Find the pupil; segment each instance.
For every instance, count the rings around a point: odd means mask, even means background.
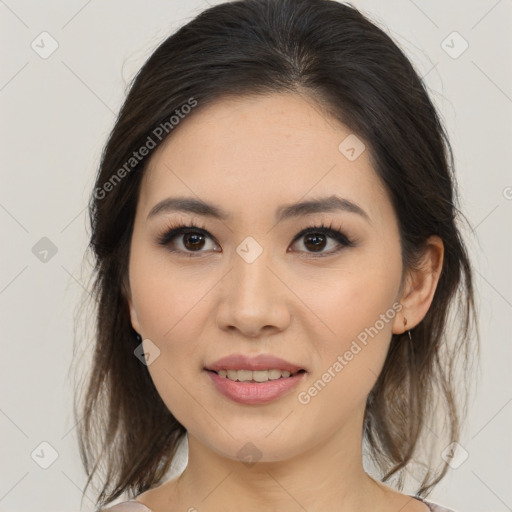
[[[325,245],[325,239],[324,235],[307,235],[305,244],[309,249],[308,242],[312,240],[316,240],[317,241],[313,243],[312,247],[314,251],[317,251],[323,249]]]
[[[185,236],[185,240],[184,244],[187,249],[197,250],[202,248],[202,245],[198,246],[197,243],[199,241],[204,243],[204,239],[202,235],[196,234],[186,234]],[[193,245],[190,248],[188,244],[190,240],[192,240],[191,244]]]

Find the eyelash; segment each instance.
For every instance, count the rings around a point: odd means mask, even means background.
[[[204,225],[199,226],[192,222],[185,224],[179,222],[168,225],[157,238],[158,244],[165,247],[172,253],[179,253],[189,257],[195,257],[206,251],[187,251],[177,250],[169,248],[171,241],[179,235],[190,234],[200,234],[213,240],[213,239],[206,229]],[[316,257],[321,257],[330,256],[339,252],[345,247],[354,247],[357,243],[350,239],[341,231],[332,228],[332,223],[328,225],[321,223],[322,224],[303,228],[295,237],[292,244],[309,234],[319,234],[327,236],[338,242],[342,247],[329,252],[316,253],[306,251],[306,253]]]

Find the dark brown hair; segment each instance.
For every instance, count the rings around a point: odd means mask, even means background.
[[[94,279],[90,293],[96,299],[93,361],[86,382],[77,386],[74,411],[78,427],[80,453],[88,476],[86,490],[95,474],[103,474],[97,504],[104,506],[126,492],[133,497],[162,481],[186,430],[171,414],[155,389],[147,369],[133,353],[139,342],[131,325],[126,293],[130,243],[141,180],[150,155],[136,160],[133,155],[152,138],[156,146],[172,135],[171,116],[177,116],[191,100],[199,105],[187,115],[194,116],[201,108],[224,97],[287,92],[306,94],[334,118],[348,126],[367,145],[375,171],[386,186],[399,222],[404,269],[415,267],[428,236],[439,235],[445,246],[443,267],[431,307],[422,322],[412,330],[412,344],[406,335],[393,335],[385,365],[368,398],[363,431],[372,459],[385,482],[393,477],[401,490],[406,471],[416,463],[426,468],[416,494],[424,497],[447,472],[447,463],[439,459],[440,450],[459,439],[467,404],[467,365],[479,349],[473,350],[471,331],[476,324],[471,266],[456,222],[462,217],[457,205],[453,158],[448,138],[421,79],[393,40],[352,6],[329,0],[243,0],[210,7],[161,43],[135,77],[104,150],[89,207],[91,226],[90,248],[94,257]],[[437,436],[440,442],[437,451],[428,448]],[[441,412],[444,425],[436,426]],[[464,383],[457,390],[459,376]]]

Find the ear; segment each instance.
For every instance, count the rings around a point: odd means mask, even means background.
[[[137,333],[141,334],[141,329],[136,310],[131,299],[129,299],[128,302],[130,315],[131,323],[133,328]]]
[[[129,309],[130,317],[132,326],[135,331],[140,334],[140,325],[136,310],[131,296],[131,291],[129,281],[127,276],[123,281],[122,287],[123,289],[123,294],[127,302]]]
[[[401,314],[396,316],[393,323],[392,334],[400,334],[416,326],[422,321],[429,309],[433,299],[439,280],[443,264],[444,254],[444,245],[440,237],[433,235],[427,239],[422,257],[417,269],[408,270],[404,280],[404,286],[399,301],[403,307]]]

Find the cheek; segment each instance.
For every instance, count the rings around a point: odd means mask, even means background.
[[[361,290],[358,286],[351,287],[345,282],[342,288],[333,288],[315,308],[319,315],[334,333],[330,332],[315,341],[318,360],[315,371],[302,391],[299,402],[308,406],[304,409],[313,417],[323,416],[327,424],[337,425],[345,421],[350,412],[363,406],[381,371],[388,351],[393,319],[397,311],[392,307],[393,298],[370,288]]]
[[[160,396],[173,415],[181,422],[190,423],[190,415],[194,414],[194,422],[201,423],[201,411],[190,407],[190,379],[193,374],[195,388],[207,383],[196,379],[197,375],[201,375],[203,355],[196,340],[200,340],[204,329],[204,320],[200,320],[208,317],[206,309],[207,303],[204,299],[212,285],[205,280],[192,276],[189,270],[170,265],[164,258],[151,256],[149,251],[134,251],[131,264],[132,294],[143,336],[153,342],[159,350],[159,354],[148,367],[149,374]]]
[[[191,415],[190,394],[185,384],[192,374],[196,375],[200,370],[201,355],[198,344],[193,342],[201,338],[202,323],[197,321],[198,315],[205,315],[204,307],[205,302],[200,299],[206,295],[211,285],[190,275],[186,270],[170,266],[164,255],[155,254],[148,250],[140,250],[136,248],[132,253],[130,264],[130,279],[132,296],[144,339],[148,339],[155,344],[159,351],[158,355],[148,367],[149,374],[160,396],[168,408],[179,421],[184,421]],[[194,409],[193,414],[198,416],[194,420],[200,423],[200,412]],[[197,361],[197,368],[191,363]]]
[[[319,311],[319,315],[335,336],[343,340],[351,339],[356,337],[367,328],[374,325],[387,310],[392,307],[394,296],[392,283],[383,283],[377,284],[374,280],[360,279],[345,279],[337,284],[332,282],[327,292],[323,293],[321,298],[317,298],[314,302],[313,310]],[[391,332],[391,323],[387,329]]]
[[[155,251],[139,249],[135,249],[132,254],[130,265],[130,279],[133,299],[140,325],[145,336],[167,344],[170,339],[179,337],[179,332],[186,328],[189,338],[195,334],[189,330],[194,328],[195,323],[188,321],[201,310],[201,298],[206,295],[211,285],[204,279],[199,279],[193,275],[194,269],[169,264],[164,251]]]
[[[357,394],[361,396],[370,390],[382,367],[387,353],[392,333],[393,321],[401,307],[396,301],[402,269],[399,248],[391,246],[387,248],[387,258],[378,259],[370,250],[368,256],[360,254],[341,268],[331,270],[328,277],[308,292],[306,303],[321,321],[315,328],[311,327],[311,335],[323,333],[316,344],[320,359],[321,372],[325,372],[330,368],[337,376],[334,388],[347,386],[350,382],[350,389],[358,390]],[[336,372],[333,366],[338,360],[339,355],[342,359],[343,370]]]
[[[355,256],[336,269],[331,269],[312,286],[310,282],[303,281],[305,288],[300,292],[305,298],[307,303],[329,329],[332,335],[345,339],[355,336],[365,328],[374,324],[393,304],[396,299],[401,277],[401,268],[400,255],[392,256],[388,253],[390,258],[377,262],[372,258]]]

